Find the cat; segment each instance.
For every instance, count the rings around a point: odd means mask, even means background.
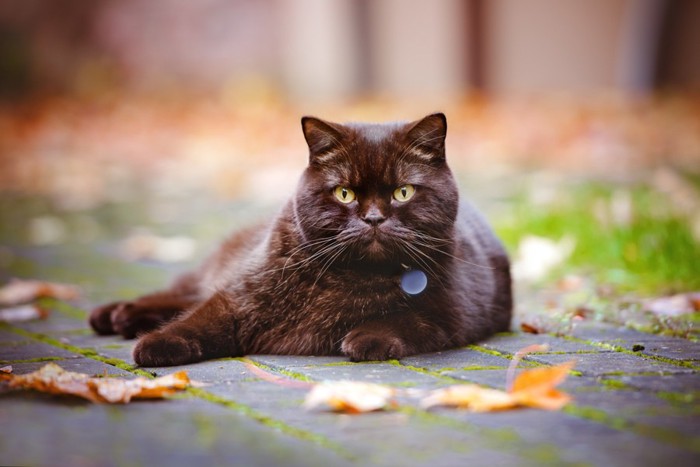
[[[435,113],[413,122],[374,124],[361,123],[339,124],[312,117],[302,117],[302,130],[309,149],[309,162],[292,197],[272,221],[234,233],[200,268],[177,279],[169,289],[129,301],[111,303],[92,310],[88,321],[98,334],[120,334],[127,338],[140,337],[132,354],[137,365],[149,367],[186,364],[207,359],[255,354],[343,355],[354,361],[398,359],[406,356],[464,346],[509,329],[513,306],[508,255],[484,219],[469,203],[459,199],[456,182],[446,162],[445,145],[447,122],[443,113]]]

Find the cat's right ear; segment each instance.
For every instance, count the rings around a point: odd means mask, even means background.
[[[306,116],[301,119],[302,128],[304,136],[310,151],[310,162],[313,162],[317,156],[321,156],[332,151],[342,144],[343,136],[342,126],[331,122],[325,121],[314,117]]]
[[[422,148],[428,151],[438,160],[444,160],[445,156],[445,142],[447,127],[446,116],[442,113],[435,113],[425,117],[418,121],[412,123],[408,132],[408,137],[416,147]]]

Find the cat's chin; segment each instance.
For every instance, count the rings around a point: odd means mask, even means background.
[[[366,247],[366,252],[368,257],[372,258],[383,259],[387,256],[387,252],[386,248],[382,244],[382,242],[377,238],[375,238],[370,241]]]
[[[357,257],[361,263],[372,265],[378,265],[388,263],[396,263],[396,253],[392,247],[380,239],[375,237],[362,246],[361,250],[358,253]]]

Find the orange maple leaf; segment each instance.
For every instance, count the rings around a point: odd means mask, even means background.
[[[515,379],[511,391],[508,393],[516,400],[519,405],[540,408],[550,410],[556,410],[560,409],[572,399],[569,395],[555,389],[569,374],[575,363],[571,361],[556,366],[530,369],[522,372]]]
[[[451,406],[463,408],[478,412],[505,410],[520,407],[530,407],[551,410],[559,410],[570,401],[571,397],[567,394],[555,389],[569,374],[575,363],[573,361],[554,366],[524,370],[516,378],[512,378],[515,368],[522,357],[529,352],[545,350],[545,346],[535,345],[524,348],[515,354],[508,371],[507,382],[508,391],[487,388],[474,384],[468,384],[456,385],[434,391],[420,402],[423,408],[429,408],[435,406]]]

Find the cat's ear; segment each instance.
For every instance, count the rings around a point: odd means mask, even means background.
[[[445,160],[445,142],[447,127],[446,116],[442,113],[434,113],[408,125],[409,128],[407,134],[411,146],[424,152],[426,156],[432,156],[436,162]]]
[[[303,133],[310,150],[310,161],[313,162],[315,156],[326,154],[342,144],[344,132],[342,126],[338,124],[326,121],[314,117],[306,116],[301,119]]]

